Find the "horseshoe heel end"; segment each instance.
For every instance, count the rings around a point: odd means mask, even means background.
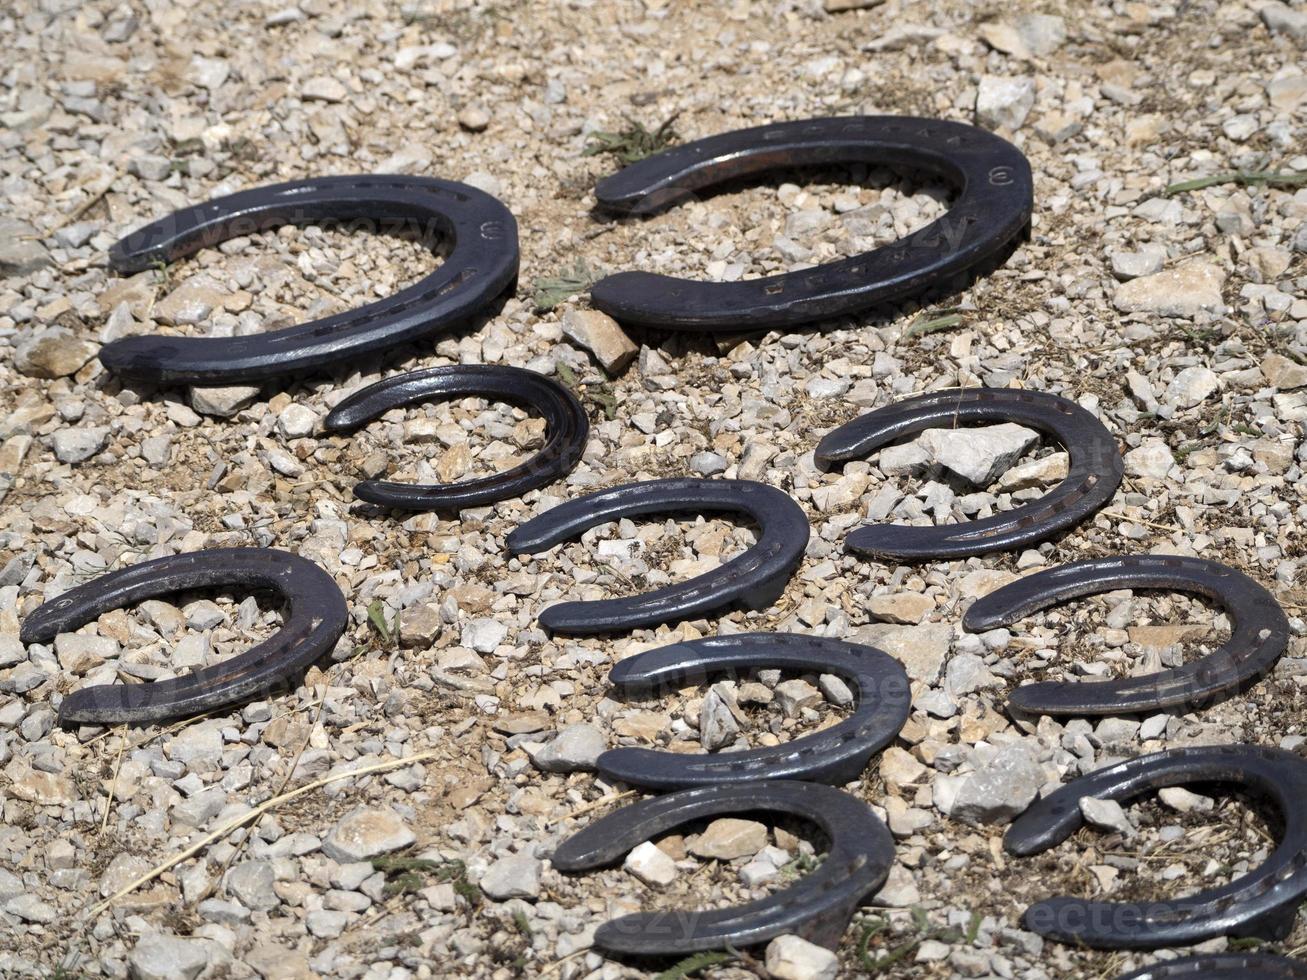
[[[155,263],[166,260],[158,246],[150,244],[148,233],[153,226],[149,224],[117,241],[109,248],[108,261],[111,270],[120,274],[135,274],[151,268]]]
[[[1002,590],[1000,589],[974,601],[964,614],[962,624],[964,630],[968,632],[980,633],[1010,625],[1020,617],[1014,614],[1009,604],[993,599]]]
[[[946,560],[981,555],[1004,549],[1004,541],[996,535],[995,539],[960,543],[954,540],[955,526],[905,526],[889,524],[864,527],[853,530],[845,538],[845,548],[847,552],[878,558],[891,558],[910,561]]]
[[[596,635],[618,631],[624,628],[639,628],[644,625],[643,621],[628,621],[619,625],[610,622],[606,619],[595,615],[590,602],[571,601],[557,603],[546,608],[539,614],[539,621],[542,627],[551,634],[568,635]]]
[[[24,645],[35,643],[46,643],[53,640],[63,629],[64,617],[56,613],[53,607],[42,606],[25,618],[20,627],[19,641]]]
[[[821,472],[829,472],[872,451],[865,446],[866,441],[856,424],[862,419],[855,419],[850,422],[838,427],[825,435],[819,442],[814,451],[814,464]]]
[[[104,368],[121,379],[131,382],[162,384],[169,380],[169,373],[161,366],[179,354],[180,341],[188,338],[159,338],[135,336],[112,341],[101,348],[97,356]]]
[[[695,295],[697,284],[659,274],[637,271],[613,273],[591,286],[590,297],[592,306],[625,324],[646,327],[748,330],[748,325],[742,326],[737,318],[705,313],[697,309],[697,304],[683,302],[687,295]],[[678,297],[683,306],[678,310],[668,310],[668,296]]]
[[[694,192],[691,188],[664,183],[661,174],[651,172],[637,163],[604,178],[596,183],[593,190],[598,208],[609,213],[626,216],[649,216],[670,208],[692,198]]]
[[[489,505],[506,498],[509,488],[495,481],[488,485],[479,480],[448,484],[417,485],[375,480],[365,480],[354,484],[353,491],[356,498],[378,506],[404,511],[453,513],[463,509]]]
[[[1122,714],[1131,712],[1132,705],[1118,703],[1112,698],[1103,699],[1094,695],[1102,693],[1093,690],[1103,685],[1113,685],[1112,681],[1079,681],[1072,684],[1056,682],[1039,682],[1021,685],[1012,690],[1008,698],[1009,709],[1031,716],[1043,715],[1052,716],[1100,716],[1106,714]],[[1149,705],[1141,704],[1133,707],[1140,711],[1148,710]]]
[[[753,783],[760,779],[792,780],[841,786],[859,779],[882,745],[854,745],[851,750],[839,755],[825,757],[826,761],[814,764],[805,757],[796,757],[771,766],[742,768],[737,771],[728,769],[731,753],[711,755],[689,755],[632,747],[621,747],[603,752],[596,761],[597,772],[606,782],[619,782],[653,791],[664,792],[700,786]],[[710,760],[725,765],[696,773],[683,764],[688,760]]]
[[[567,538],[566,532],[559,534],[556,528],[546,526],[536,518],[508,533],[505,538],[505,549],[508,554],[518,557],[536,555],[553,547]]]
[[[1206,980],[1307,980],[1307,963],[1301,960],[1278,955],[1239,953],[1225,953],[1184,957],[1152,964],[1121,976],[1117,980]]]

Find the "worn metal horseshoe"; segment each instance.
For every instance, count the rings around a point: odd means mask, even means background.
[[[263,548],[222,548],[169,556],[108,573],[44,603],[24,620],[19,634],[23,643],[48,642],[61,633],[72,631],[105,613],[157,596],[193,589],[232,585],[246,591],[269,589],[286,603],[282,626],[274,635],[233,659],[174,678],[130,685],[99,685],[76,690],[64,698],[59,708],[59,722],[91,724],[143,723],[193,715],[225,707],[265,693],[331,651],[347,624],[348,611],[343,594],[330,575],[308,559],[283,551]]]
[[[553,482],[571,471],[584,453],[589,425],[583,408],[570,390],[551,378],[516,367],[493,365],[465,365],[433,368],[390,377],[354,393],[338,404],[326,417],[323,429],[334,434],[350,433],[392,409],[420,402],[476,397],[512,403],[529,408],[546,421],[545,445],[530,459],[502,473],[451,484],[417,485],[367,479],[354,485],[356,497],[375,504],[406,510],[451,510],[481,506],[514,497]]]
[[[875,250],[806,270],[733,283],[693,281],[632,270],[605,277],[592,287],[593,306],[627,323],[680,330],[733,331],[790,326],[849,314],[912,295],[992,258],[1026,229],[1032,212],[1033,186],[1029,162],[1015,146],[982,128],[945,120],[890,116],[848,116],[779,123],[729,132],[682,145],[642,160],[599,182],[594,189],[598,205],[608,211],[642,216],[678,204],[706,187],[779,169],[861,163],[915,168],[939,177],[958,188],[958,197],[946,214],[910,235]]]
[[[1246,690],[1269,672],[1287,647],[1290,626],[1282,609],[1267,589],[1238,570],[1210,560],[1166,555],[1139,555],[1087,560],[1036,573],[1007,584],[973,603],[963,618],[964,628],[975,633],[1011,624],[1033,613],[1063,601],[1120,589],[1164,589],[1201,595],[1219,604],[1232,622],[1230,639],[1210,654],[1180,666],[1149,675],[1094,682],[1042,682],[1016,687],[1008,703],[1021,712],[1051,715],[1096,715],[1153,712],[1178,708],[1194,711]]]
[[[1103,902],[1063,896],[1042,901],[1025,910],[1023,927],[1057,941],[1099,948],[1158,948],[1188,945],[1219,936],[1283,938],[1295,922],[1297,908],[1307,890],[1307,821],[1301,804],[1307,793],[1307,759],[1285,750],[1248,745],[1223,745],[1167,750],[1120,763],[1084,776],[1032,804],[1010,827],[1003,842],[1009,853],[1024,856],[1040,853],[1068,839],[1084,822],[1079,802],[1085,797],[1126,801],[1161,788],[1199,783],[1234,784],[1277,819],[1284,828],[1277,847],[1260,867],[1223,886],[1171,901]]]
[[[540,614],[540,621],[549,631],[576,635],[624,631],[687,619],[739,605],[758,611],[776,602],[802,558],[811,531],[806,517],[797,503],[785,493],[765,484],[744,480],[675,478],[622,485],[572,500],[530,520],[509,534],[505,544],[512,554],[537,554],[598,525],[644,514],[686,512],[735,512],[752,518],[760,528],[757,542],[742,554],[714,570],[687,581],[640,595],[608,600],[557,603]]]
[[[970,423],[1016,422],[1053,437],[1066,448],[1070,459],[1068,476],[1039,500],[987,518],[958,524],[931,527],[888,524],[858,528],[846,537],[846,550],[877,556],[914,560],[950,559],[1028,547],[1077,524],[1109,501],[1125,473],[1117,444],[1099,420],[1072,401],[1052,394],[1015,389],[977,387],[934,392],[900,401],[854,419],[824,436],[814,454],[820,470],[867,456],[886,445],[933,427],[954,427]]]
[[[1307,963],[1291,957],[1251,953],[1223,953],[1185,957],[1149,965],[1121,976],[1117,980],[1307,980]]]
[[[586,871],[615,863],[635,846],[693,820],[749,812],[790,814],[812,822],[830,839],[827,855],[820,867],[795,884],[753,902],[729,908],[698,911],[681,909],[630,914],[604,923],[595,931],[594,945],[611,952],[648,955],[681,953],[757,944],[783,934],[794,933],[834,949],[861,901],[882,886],[893,862],[894,844],[888,828],[861,799],[824,785],[781,780],[697,787],[638,802],[606,815],[565,841],[550,858],[554,867],[567,872]]]
[[[759,668],[836,674],[850,684],[858,703],[852,715],[837,724],[779,746],[700,755],[626,747],[610,750],[598,756],[597,769],[605,779],[657,790],[703,785],[792,778],[840,785],[858,778],[872,756],[892,741],[908,718],[911,696],[907,673],[898,661],[876,648],[821,637],[789,633],[753,633],[697,639],[648,651],[620,661],[609,674],[609,682],[627,697],[646,697],[660,689],[694,683],[712,673]]]
[[[453,240],[453,250],[435,272],[396,294],[349,311],[264,334],[230,337],[133,336],[103,346],[98,356],[105,367],[123,379],[160,384],[231,385],[313,371],[375,353],[468,323],[516,280],[519,258],[516,221],[502,202],[471,186],[439,179],[397,175],[362,175],[325,177],[266,186],[226,196],[166,216],[127,235],[111,248],[110,265],[119,272],[136,273],[230,239],[290,224],[342,223],[349,229],[395,234],[408,231]]]

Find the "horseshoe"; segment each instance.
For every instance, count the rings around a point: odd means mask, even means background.
[[[1012,422],[1033,428],[1056,439],[1069,452],[1069,475],[1039,500],[990,517],[955,525],[924,527],[888,524],[859,528],[846,537],[846,550],[874,556],[918,560],[958,558],[1028,547],[1075,525],[1106,504],[1123,479],[1123,463],[1115,440],[1094,416],[1070,400],[1050,394],[1023,390],[978,387],[934,392],[900,401],[854,419],[824,436],[815,452],[815,464],[822,469],[863,457],[895,441],[934,427],[954,427],[966,423]]]
[[[467,324],[516,280],[519,259],[516,222],[506,207],[492,196],[465,184],[431,178],[395,175],[356,175],[318,178],[271,185],[222,197],[163,217],[124,237],[111,248],[110,265],[119,272],[136,273],[230,239],[290,224],[341,222],[380,233],[418,232],[454,240],[453,251],[436,271],[396,294],[352,310],[269,333],[225,338],[145,336],[129,337],[106,344],[98,354],[105,367],[123,379],[160,384],[235,385],[323,369]]]
[[[327,415],[323,428],[333,434],[350,433],[394,408],[432,400],[448,400],[473,396],[525,406],[546,420],[546,445],[528,460],[504,472],[485,477],[449,484],[415,485],[367,479],[354,485],[355,496],[371,503],[404,510],[453,510],[481,506],[520,495],[558,480],[573,469],[584,453],[589,425],[583,408],[570,390],[551,378],[516,367],[483,365],[432,368],[389,377],[348,396]]]
[[[1210,560],[1166,555],[1139,555],[1087,560],[1036,573],[1007,584],[973,603],[963,618],[964,628],[975,633],[1011,624],[1030,614],[1066,600],[1122,589],[1166,589],[1201,595],[1219,604],[1232,621],[1232,637],[1215,651],[1195,661],[1150,675],[1097,682],[1042,682],[1017,687],[1009,697],[1010,706],[1025,713],[1052,715],[1094,715],[1148,713],[1179,708],[1189,713],[1248,689],[1271,670],[1288,645],[1289,625],[1282,608],[1265,588],[1238,570]]]
[[[1023,927],[1056,941],[1109,949],[1139,948],[1144,949],[1189,945],[1218,936],[1284,938],[1295,920],[1297,907],[1307,892],[1307,829],[1301,805],[1307,790],[1307,760],[1289,751],[1248,745],[1223,745],[1166,750],[1117,764],[1078,779],[1033,804],[1011,825],[1003,841],[1008,852],[1023,856],[1037,854],[1065,840],[1084,824],[1079,803],[1085,797],[1126,801],[1160,788],[1197,783],[1234,784],[1279,818],[1284,828],[1279,844],[1262,866],[1226,885],[1173,901],[1136,903],[1092,901],[1062,896],[1042,901],[1025,910]]]
[[[698,911],[681,909],[630,914],[601,924],[594,934],[594,945],[614,953],[657,955],[753,945],[790,932],[834,949],[863,897],[877,891],[888,876],[895,848],[888,828],[861,799],[828,786],[782,780],[703,786],[640,801],[604,816],[564,842],[550,859],[556,869],[575,873],[613,864],[638,844],[693,820],[749,812],[786,813],[811,821],[829,838],[829,852],[819,868],[793,885],[755,901],[729,908]]]
[[[311,561],[288,552],[261,548],[227,548],[208,550],[156,559],[108,573],[42,604],[21,625],[20,640],[26,644],[51,641],[60,633],[72,631],[109,611],[126,607],[156,596],[214,586],[240,586],[243,592],[266,588],[283,598],[286,609],[280,631],[241,655],[179,677],[139,684],[91,686],[72,692],[63,699],[58,713],[61,724],[137,724],[198,714],[233,705],[266,692],[331,651],[348,622],[346,601],[332,577]]]
[[[677,478],[626,484],[569,501],[523,524],[507,536],[506,545],[512,554],[538,554],[597,525],[650,513],[695,512],[734,512],[749,516],[761,527],[757,542],[744,553],[712,571],[683,582],[640,595],[608,600],[557,603],[543,610],[539,619],[548,631],[576,635],[625,631],[697,617],[737,605],[758,611],[776,602],[801,560],[811,532],[804,512],[786,493],[765,484],[744,480]]]
[[[1307,980],[1307,965],[1300,960],[1284,956],[1249,953],[1223,953],[1180,958],[1150,965],[1121,976],[1117,980],[1176,980],[1180,978],[1199,978],[1203,980]]]
[[[701,755],[626,747],[605,751],[596,762],[602,778],[654,790],[710,784],[738,783],[761,780],[793,779],[842,784],[859,778],[871,757],[892,741],[908,718],[911,696],[906,672],[898,661],[876,648],[821,637],[786,633],[752,633],[692,640],[641,653],[620,661],[609,674],[609,682],[627,697],[647,697],[659,689],[696,683],[710,673],[751,668],[771,668],[836,674],[849,682],[859,701],[852,715],[835,725],[780,746]]]
[[[895,116],[848,116],[779,123],[721,134],[682,145],[642,160],[599,182],[594,191],[600,208],[621,214],[646,215],[683,202],[706,187],[783,168],[859,163],[917,168],[943,179],[959,189],[959,196],[945,215],[906,237],[875,250],[801,271],[732,283],[693,281],[632,270],[605,277],[591,288],[592,305],[626,323],[679,330],[736,332],[794,325],[846,315],[912,295],[991,259],[1026,229],[1032,212],[1033,186],[1029,163],[1016,147],[984,129],[951,121]]]

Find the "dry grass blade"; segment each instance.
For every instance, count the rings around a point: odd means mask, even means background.
[[[1179,182],[1168,185],[1162,192],[1162,196],[1169,197],[1182,193],[1225,184],[1236,184],[1240,186],[1255,186],[1260,185],[1289,187],[1307,185],[1307,172],[1299,173],[1288,173],[1277,171],[1234,171]]]
[[[285,792],[295,772],[304,753],[311,741],[313,733],[320,725],[325,704],[330,688],[330,672],[324,681],[322,688],[322,695],[317,704],[313,719],[306,734],[290,764],[274,796],[279,796]],[[247,833],[238,843],[226,860],[221,871],[214,880],[214,886],[221,882],[230,869],[243,852],[251,836]]]
[[[88,919],[93,920],[117,901],[186,859],[198,853],[210,844],[222,838],[274,808],[324,786],[338,781],[411,765],[437,757],[436,751],[426,751],[409,757],[389,760],[346,772],[330,774],[296,789],[271,798],[243,813],[226,821],[216,829],[202,836],[198,841],[160,863],[90,909]]]
[[[903,332],[904,339],[912,338],[950,329],[963,324],[964,320],[963,316],[960,312],[952,311],[933,318],[919,317],[910,324]]]
[[[638,790],[628,790],[615,794],[607,795],[580,807],[573,811],[565,817],[559,818],[554,824],[564,819],[573,819],[602,808],[608,805],[622,801],[638,795]]]
[[[103,835],[107,827],[112,809],[114,795],[116,791],[120,773],[122,759],[127,741],[125,725],[120,728],[120,744],[116,756],[113,776],[108,791],[101,824],[98,834]]]

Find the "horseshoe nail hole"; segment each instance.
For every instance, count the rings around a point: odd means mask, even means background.
[[[671,910],[724,908],[764,898],[796,883],[822,866],[830,842],[816,826],[801,818],[774,812],[743,809],[680,824],[648,841],[674,862],[675,877],[663,887],[647,887],[623,862],[611,868],[575,879],[583,894],[596,896],[610,915]],[[667,865],[659,856],[643,852],[636,854],[636,862]],[[733,856],[706,857],[704,852]]]
[[[54,640],[54,651],[66,678],[76,678],[66,690],[101,684],[136,683],[167,679],[228,661],[276,633],[283,621],[276,596],[219,590],[197,590],[153,598],[128,608],[108,611],[72,634],[64,634]]]
[[[1053,440],[1029,428],[1009,422],[993,425],[933,428],[882,448],[864,462],[854,462],[820,477],[832,493],[858,501],[857,509],[879,522],[918,526],[950,525],[982,519],[1021,507],[1040,498],[1067,476],[1070,456]],[[848,509],[855,509],[851,499]]]
[[[889,170],[859,165],[784,170],[711,187],[698,197],[644,220],[624,222],[595,242],[606,249],[594,257],[594,263],[608,269],[635,268],[671,276],[717,282],[746,280],[801,270],[875,249],[919,230],[946,213],[954,192],[947,183],[925,174],[900,175]],[[961,226],[950,230],[955,237],[963,233]]]
[[[717,761],[729,764],[732,753],[751,748],[785,748],[787,744],[835,725],[852,713],[853,705],[838,703],[854,693],[842,678],[814,673],[760,669],[741,673],[715,672],[698,685],[691,681],[675,689],[659,691],[651,699],[626,702],[610,721],[615,744],[652,748],[690,755],[712,753]]]
[[[359,460],[359,477],[425,484],[454,483],[504,472],[532,457],[545,444],[546,420],[514,405],[474,398],[424,403],[393,409],[349,437],[353,443],[350,455]]]
[[[1060,604],[1022,619],[1008,628],[1011,656],[1007,673],[1017,679],[1088,681],[1147,675],[1195,661],[1223,645],[1230,637],[1229,619],[1219,607],[1191,594],[1154,590],[1118,590]]]
[[[134,325],[122,333],[156,333],[161,335],[226,337],[269,332],[360,307],[397,293],[441,266],[450,248],[432,229],[410,229],[402,224],[363,220],[336,225],[284,226],[272,231],[238,237],[179,261],[138,275],[128,282],[115,283],[109,290],[121,289],[133,315]]]
[[[1137,902],[1173,901],[1228,884],[1260,866],[1280,839],[1278,823],[1270,823],[1231,785],[1186,784],[1178,802],[1191,809],[1184,813],[1151,794],[1132,805],[1122,804],[1132,828],[1130,835],[1085,826],[1060,845],[1032,859],[1037,863],[1022,867],[1022,880],[1008,879],[1019,898],[1035,899],[1060,894],[1110,901]]]

